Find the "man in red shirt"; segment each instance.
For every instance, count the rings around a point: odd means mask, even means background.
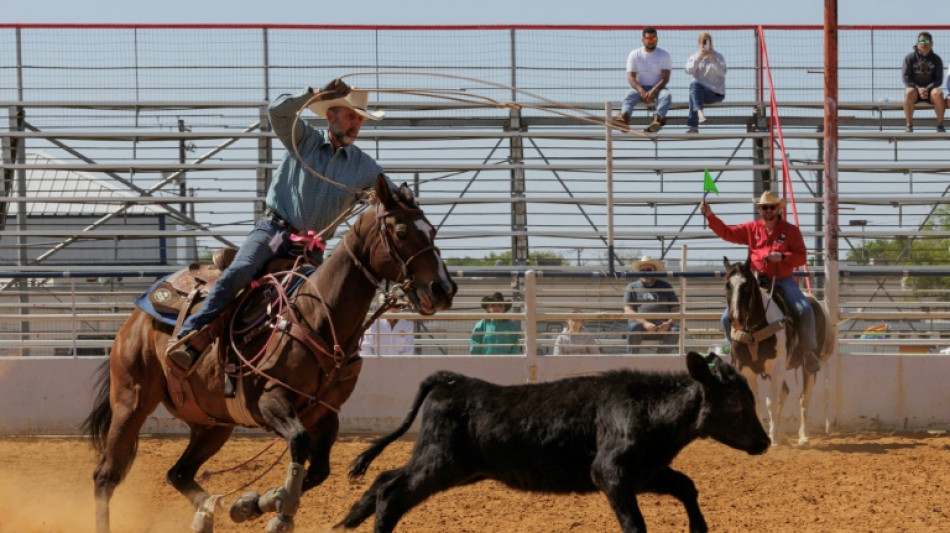
[[[748,246],[752,269],[770,282],[781,288],[798,324],[799,339],[806,345],[804,363],[807,371],[816,372],[820,369],[814,312],[808,300],[802,292],[793,275],[794,269],[806,263],[807,252],[802,235],[798,227],[783,219],[781,213],[787,202],[770,191],[765,191],[755,204],[761,219],[733,226],[727,225],[714,214],[710,206],[703,201],[699,206],[713,232],[726,241]],[[729,337],[730,321],[728,307],[722,317],[723,329]]]

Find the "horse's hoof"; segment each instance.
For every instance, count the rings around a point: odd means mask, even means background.
[[[277,515],[269,521],[266,529],[266,533],[292,533],[294,529],[293,516]]]
[[[191,524],[191,531],[198,533],[213,533],[213,528],[214,516],[205,509],[199,509],[195,514]]]
[[[234,501],[230,509],[229,514],[232,521],[236,523],[240,523],[260,517],[263,513],[259,507],[258,502],[260,498],[260,494],[254,490],[246,493]]]
[[[810,445],[810,441],[811,440],[806,437],[800,437],[798,441],[798,446],[801,447],[805,447]]]

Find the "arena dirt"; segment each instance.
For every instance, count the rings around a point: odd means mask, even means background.
[[[864,433],[816,437],[809,448],[777,448],[762,456],[749,456],[710,441],[699,441],[686,448],[673,465],[693,478],[700,492],[700,502],[712,531],[821,532],[910,532],[949,531],[950,512],[950,436],[941,432],[913,434]],[[0,438],[0,530],[4,533],[92,533],[94,521],[92,474],[95,458],[88,441],[80,439],[38,438]],[[397,527],[397,532],[428,533],[459,532],[486,533],[616,532],[620,529],[603,495],[546,495],[515,492],[491,481],[439,493],[409,513]],[[188,530],[192,514],[189,504],[164,481],[165,472],[184,448],[186,440],[175,438],[143,438],[132,470],[117,491],[112,505],[113,533],[178,533]],[[297,533],[321,532],[341,517],[380,470],[403,464],[411,448],[411,441],[397,441],[374,463],[365,479],[352,485],[345,475],[346,464],[369,442],[365,437],[343,437],[332,452],[333,473],[323,485],[305,495],[297,519]],[[687,532],[685,512],[672,498],[644,495],[639,498],[650,532]],[[235,437],[206,465],[209,469],[223,469],[242,463],[265,448],[271,439]],[[281,454],[282,442],[253,462],[257,469],[214,476],[205,485],[213,492],[228,492],[251,479]],[[219,512],[215,532],[263,532],[265,520],[238,525],[229,522],[226,509]],[[252,488],[262,490],[281,483],[287,468],[285,459]],[[370,520],[356,531],[372,531]]]

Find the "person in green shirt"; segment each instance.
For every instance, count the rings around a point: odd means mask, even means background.
[[[520,326],[518,322],[510,319],[500,318],[496,319],[489,318],[478,321],[474,327],[471,336],[470,355],[521,355]],[[496,292],[492,295],[482,298],[482,307],[489,313],[496,313],[500,314],[507,313],[511,307],[511,302],[505,300],[504,296],[500,292]]]

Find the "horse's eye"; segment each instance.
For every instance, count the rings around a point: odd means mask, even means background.
[[[395,234],[396,238],[400,240],[404,240],[408,238],[408,233],[407,229],[405,225],[400,224],[395,227]]]

